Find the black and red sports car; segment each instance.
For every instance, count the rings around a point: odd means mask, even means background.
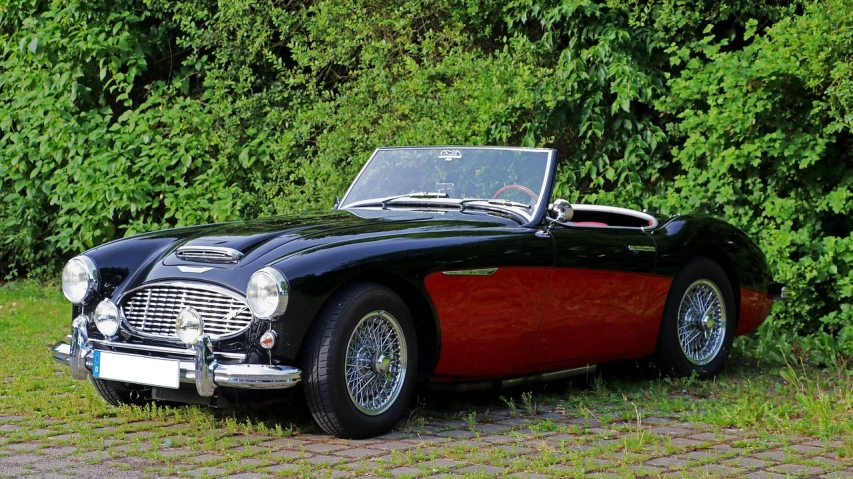
[[[54,346],[54,358],[68,364],[74,379],[90,379],[101,396],[111,404],[155,400],[215,405],[230,404],[245,390],[280,390],[300,385],[316,422],[327,432],[343,437],[368,437],[390,430],[408,406],[416,381],[483,388],[585,373],[600,362],[653,356],[664,371],[709,376],[721,371],[735,336],[755,330],[769,313],[773,299],[784,298],[785,288],[773,281],[762,252],[744,233],[720,220],[694,215],[665,217],[616,207],[575,204],[551,196],[557,158],[556,150],[491,147],[378,148],[340,201],[326,212],[164,230],[118,240],[87,251],[69,261],[62,274],[62,289],[73,305],[71,341]]]

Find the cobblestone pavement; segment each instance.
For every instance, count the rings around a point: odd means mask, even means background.
[[[114,418],[109,424],[90,431],[65,433],[62,421],[48,420],[44,427],[23,432],[23,417],[0,415],[0,476],[15,477],[202,477],[252,478],[281,476],[326,477],[555,477],[722,477],[773,478],[792,477],[853,478],[853,460],[850,453],[853,437],[822,440],[786,435],[777,436],[686,422],[655,415],[632,421],[601,417],[589,411],[581,418],[552,407],[534,416],[513,413],[509,409],[492,411],[462,419],[427,422],[371,440],[342,440],[318,433],[303,434],[237,435],[215,430],[199,431],[189,425],[154,421],[125,422]]]

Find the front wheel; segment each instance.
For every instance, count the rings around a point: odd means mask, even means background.
[[[391,429],[403,414],[412,395],[417,368],[418,348],[413,320],[407,307],[398,295],[386,287],[370,283],[360,283],[346,288],[333,296],[315,319],[306,341],[302,368],[305,373],[304,388],[309,408],[317,424],[328,433],[344,438],[364,438],[379,435]]]
[[[666,373],[681,376],[688,376],[695,373],[700,377],[708,377],[718,374],[722,369],[731,349],[736,327],[736,306],[731,284],[723,269],[715,262],[706,258],[696,258],[682,267],[675,276],[666,301],[658,342],[657,362]]]

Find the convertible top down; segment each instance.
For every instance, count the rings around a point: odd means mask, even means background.
[[[700,215],[664,216],[609,206],[572,204],[551,195],[558,152],[548,149],[489,147],[378,148],[332,211],[172,229],[137,235],[98,246],[68,261],[61,277],[64,294],[73,303],[70,341],[53,346],[54,358],[69,365],[73,378],[90,380],[104,399],[112,404],[159,400],[214,405],[230,404],[243,392],[301,387],[316,423],[331,434],[353,438],[374,436],[390,430],[408,407],[416,381],[486,387],[585,373],[601,362],[652,356],[666,373],[710,377],[722,369],[735,336],[753,331],[767,318],[773,299],[783,299],[786,289],[773,281],[762,252],[744,233],[723,221]]]

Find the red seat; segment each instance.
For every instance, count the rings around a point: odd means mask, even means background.
[[[569,224],[581,226],[606,227],[610,225],[600,222],[588,221],[584,221],[582,222],[570,222]]]

